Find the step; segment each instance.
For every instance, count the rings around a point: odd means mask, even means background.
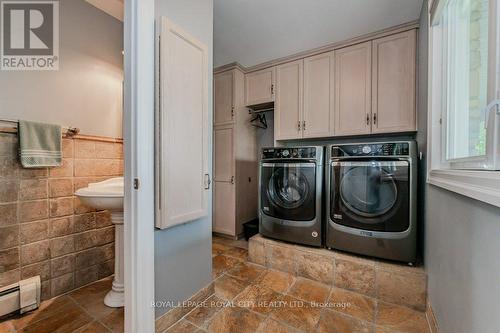
[[[270,268],[287,272],[294,275],[310,279],[340,288],[345,289],[369,296],[379,300],[402,305],[422,312],[426,312],[427,296],[427,276],[422,266],[411,267],[405,264],[360,256],[339,251],[316,248],[288,243],[266,238],[258,234],[249,239],[249,261]]]

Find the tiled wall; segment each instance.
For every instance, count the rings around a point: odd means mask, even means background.
[[[17,137],[12,134],[0,133],[0,287],[31,276],[40,275],[42,280],[42,299],[48,299],[112,274],[114,266],[114,227],[111,222],[109,213],[105,211],[95,211],[81,204],[73,194],[78,189],[84,187],[90,182],[99,181],[123,174],[123,148],[121,143],[94,141],[79,139],[63,139],[63,165],[57,168],[31,169],[23,169],[17,161]]]

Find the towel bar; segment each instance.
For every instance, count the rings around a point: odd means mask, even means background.
[[[7,119],[0,119],[0,123],[9,123],[16,124],[16,126],[14,127],[4,128],[6,127],[0,127],[0,132],[15,133],[17,132],[17,125],[18,121],[17,120]],[[63,127],[63,136],[68,137],[72,137],[78,134],[79,134],[80,130],[79,128],[73,127]]]

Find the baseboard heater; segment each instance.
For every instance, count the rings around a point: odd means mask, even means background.
[[[0,287],[0,317],[13,312],[19,311],[20,314],[38,308],[40,304],[41,285],[40,276],[35,276],[4,287]]]

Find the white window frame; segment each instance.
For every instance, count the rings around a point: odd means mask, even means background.
[[[428,168],[427,183],[500,207],[500,17],[500,0],[490,0],[489,33],[489,53],[488,98],[486,151],[486,155],[474,157],[450,160],[446,160],[446,111],[442,89],[444,83],[443,62],[443,27],[435,22],[447,0],[434,0],[430,6],[429,21],[429,29],[428,108]]]

